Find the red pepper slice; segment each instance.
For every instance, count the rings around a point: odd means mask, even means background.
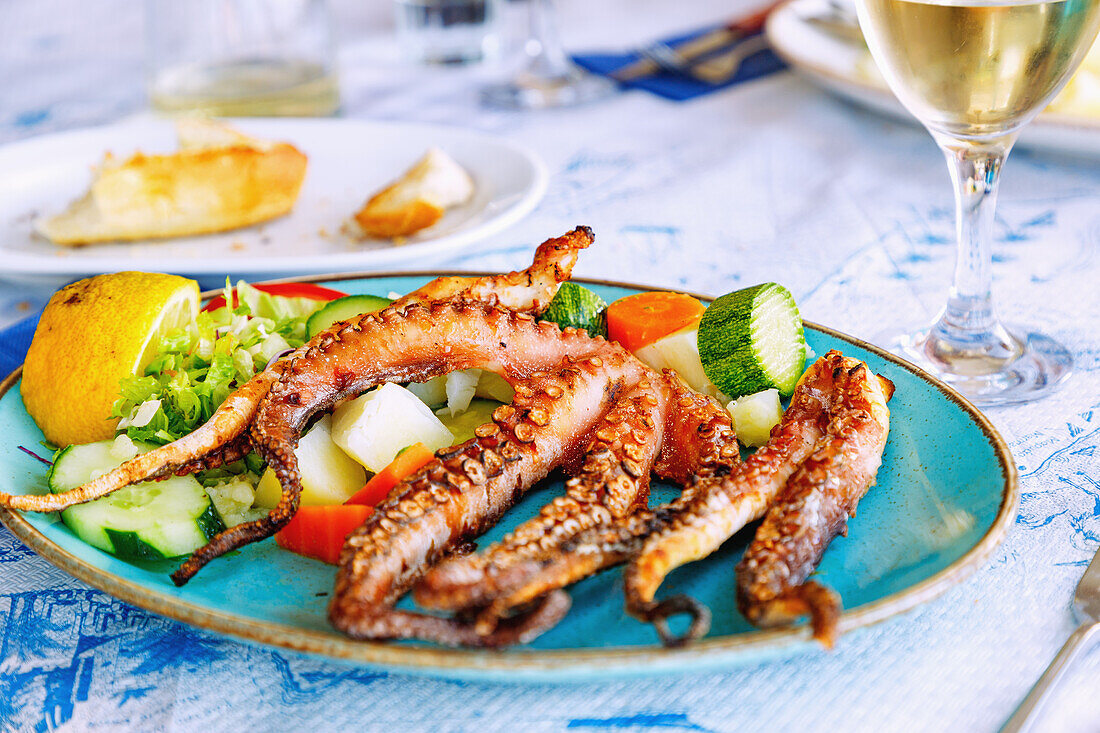
[[[276,543],[285,549],[332,564],[337,564],[341,550],[348,534],[361,525],[372,512],[374,508],[360,505],[322,505],[318,506],[301,506],[290,522],[275,535]]]
[[[347,294],[336,290],[311,283],[282,283],[280,284],[256,284],[252,286],[258,290],[272,295],[286,297],[302,297],[322,301],[329,301],[346,296]],[[217,295],[201,310],[206,311],[212,311],[225,306],[226,302],[223,295]],[[233,307],[237,307],[238,303],[234,302]]]

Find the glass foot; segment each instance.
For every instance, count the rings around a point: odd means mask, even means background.
[[[598,76],[592,75],[578,68],[572,68],[566,73],[556,76],[544,77],[525,72],[509,82],[484,88],[481,94],[482,103],[487,106],[506,109],[540,109],[572,106],[594,101],[611,95],[618,89],[613,82]]]
[[[960,346],[937,336],[935,327],[899,335],[894,332],[880,335],[874,342],[910,361],[947,383],[976,405],[991,406],[1021,403],[1042,398],[1056,389],[1068,378],[1073,366],[1072,356],[1064,346],[1047,336],[1019,328],[998,326],[994,331],[998,338],[987,344]]]

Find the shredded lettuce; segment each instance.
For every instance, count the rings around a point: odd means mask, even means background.
[[[161,338],[156,355],[141,375],[124,379],[120,386],[120,398],[115,402],[112,415],[123,419],[119,427],[129,438],[159,444],[171,442],[191,432],[208,419],[229,394],[265,368],[271,359],[281,352],[301,346],[306,340],[306,321],[324,302],[301,297],[289,298],[262,292],[242,281],[232,287],[227,280],[224,295],[227,305],[211,312],[200,312],[193,323],[167,333]]]

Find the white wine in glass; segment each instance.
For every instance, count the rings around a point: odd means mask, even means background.
[[[991,235],[1000,169],[1021,128],[1037,114],[1066,83],[1087,52],[1100,27],[1100,0],[1059,0],[1055,2],[952,2],[916,2],[909,0],[856,0],[860,25],[875,60],[895,95],[928,129],[945,154],[955,187],[958,248],[954,279],[946,307],[930,327],[889,339],[889,346],[955,386],[974,403],[989,405],[1028,401],[1046,394],[1069,375],[1073,362],[1067,350],[1051,338],[1025,329],[1006,328],[996,316],[991,297]]]

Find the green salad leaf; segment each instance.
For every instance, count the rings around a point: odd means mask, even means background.
[[[118,427],[132,439],[159,444],[171,442],[191,432],[208,419],[229,394],[264,369],[273,358],[284,351],[302,346],[306,340],[306,319],[325,302],[301,297],[289,298],[262,292],[242,281],[231,287],[227,280],[224,294],[227,305],[210,312],[200,312],[193,323],[165,334],[158,345],[157,353],[141,375],[124,379],[120,386],[120,397],[114,404],[112,416],[122,418]]]

